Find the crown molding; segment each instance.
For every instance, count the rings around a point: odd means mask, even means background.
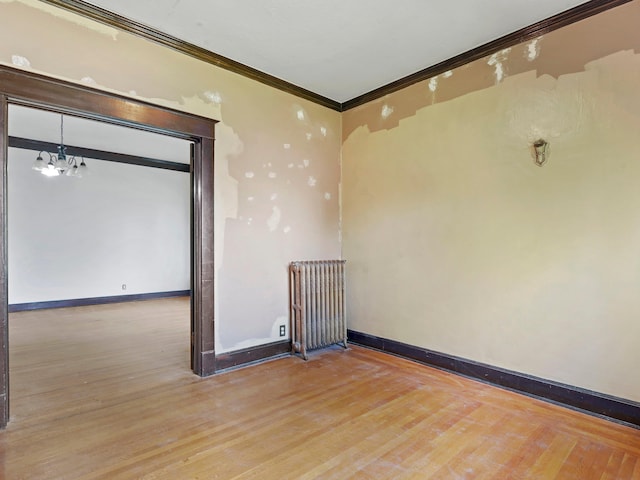
[[[438,75],[493,54],[499,51],[527,41],[613,8],[633,0],[590,0],[590,1],[528,26],[439,63],[390,83],[347,101],[342,104],[342,112],[364,104]]]
[[[318,94],[218,54],[184,41],[143,24],[103,9],[80,0],[39,0],[45,3],[58,7],[90,19],[141,37],[213,65],[233,72],[288,93],[326,107],[336,111],[341,111],[341,103]]]
[[[339,112],[345,111],[383,97],[389,94],[487,56],[501,50],[532,39],[634,0],[592,0],[499,38],[439,63],[409,75],[342,103],[338,102],[218,54],[184,41],[140,23],[92,5],[81,0],[39,0],[45,3],[53,5],[93,20],[136,35],[208,63],[244,76],[264,84]]]

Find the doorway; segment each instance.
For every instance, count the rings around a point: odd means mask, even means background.
[[[0,217],[3,231],[0,259],[2,266],[0,278],[0,426],[5,426],[9,419],[8,318],[7,218],[7,196],[8,106],[12,104],[36,107],[108,123],[130,127],[183,139],[193,142],[191,161],[191,323],[191,363],[194,373],[201,376],[211,375],[216,371],[214,346],[213,249],[213,150],[215,121],[81,86],[6,67],[0,66],[0,157],[2,168],[2,180],[0,188]]]

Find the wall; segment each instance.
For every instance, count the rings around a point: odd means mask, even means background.
[[[640,2],[636,1],[517,46],[343,113],[343,201],[344,255],[348,262],[348,310],[350,329],[634,400],[640,401],[640,349],[636,343],[640,335],[640,258],[639,254],[640,168],[640,39],[636,33],[640,19]],[[540,137],[550,142],[550,158],[544,167],[535,166],[530,145]]]
[[[48,178],[30,169],[37,151],[9,149],[9,207],[8,235],[9,253],[9,303],[19,303],[181,290],[190,290],[189,238],[190,185],[188,173],[117,164],[88,159],[92,175],[80,180],[71,178]],[[122,284],[126,284],[126,291],[122,291]]]
[[[215,149],[216,203],[215,212],[216,310],[216,352],[222,352],[278,340],[278,325],[288,323],[288,284],[287,265],[290,260],[340,257],[338,189],[340,180],[341,119],[338,113],[144,40],[32,0],[0,0],[0,25],[5,41],[0,44],[0,63],[17,66],[48,75],[105,89],[218,120]]]
[[[47,177],[31,169],[38,152],[10,148],[8,170],[9,304],[130,294],[190,290],[190,173],[86,159],[90,173],[83,178]],[[140,153],[152,158],[188,163],[190,142],[131,129],[65,116],[65,144],[92,148],[103,148],[120,153]],[[60,142],[60,115],[12,105],[9,109],[9,135],[24,138],[35,137],[43,141]]]

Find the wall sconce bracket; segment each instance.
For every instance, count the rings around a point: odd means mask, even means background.
[[[549,154],[549,146],[548,142],[543,139],[539,139],[533,143],[533,151],[535,155],[534,160],[536,165],[541,167],[547,161]]]

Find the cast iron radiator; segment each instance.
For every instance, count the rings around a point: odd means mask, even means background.
[[[299,353],[306,361],[307,351],[340,343],[347,348],[347,332],[345,308],[345,277],[344,272],[345,260],[325,260],[323,261],[301,261],[291,262],[289,269],[290,273],[290,305],[292,344],[293,353]]]

